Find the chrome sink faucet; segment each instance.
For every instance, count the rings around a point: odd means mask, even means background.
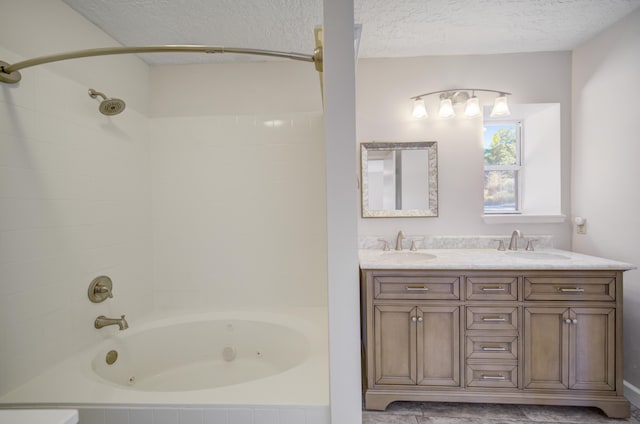
[[[401,229],[398,233],[396,241],[396,245],[395,250],[400,251],[402,251],[402,241],[405,237],[405,234]]]
[[[508,248],[510,250],[518,250],[518,239],[522,237],[520,230],[514,230],[512,233]]]
[[[125,318],[125,315],[121,315],[121,318],[117,319],[112,318],[108,318],[103,315],[96,317],[94,324],[96,329],[100,329],[106,326],[114,325],[118,325],[119,330],[124,330],[128,328],[128,324]]]

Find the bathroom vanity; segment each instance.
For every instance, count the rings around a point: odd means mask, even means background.
[[[473,402],[593,406],[600,408],[610,417],[629,417],[629,402],[623,397],[622,354],[622,271],[635,268],[629,264],[559,250],[503,252],[485,249],[444,249],[440,250],[396,251],[360,250],[363,359],[363,385],[366,409],[383,410],[393,401]]]

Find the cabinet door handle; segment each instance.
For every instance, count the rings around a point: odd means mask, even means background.
[[[585,291],[584,288],[576,287],[571,288],[565,287],[562,287],[558,288],[559,293],[560,292],[583,292]]]
[[[423,322],[424,321],[423,317],[418,317],[417,321],[419,322]]]
[[[494,286],[496,287],[481,287],[481,291],[488,292],[500,291],[504,291],[507,290],[503,287],[499,286]]]
[[[408,291],[427,291],[430,289],[424,286],[405,286],[405,289]]]
[[[507,351],[507,348],[505,347],[491,346],[482,346],[481,349],[483,351],[497,352],[502,351]]]
[[[485,322],[505,322],[507,318],[503,317],[481,317],[481,320]]]
[[[412,318],[411,316],[411,321],[415,323],[416,321],[417,323],[417,317],[413,316]]]
[[[566,319],[564,320],[566,324],[571,324],[572,322],[572,320],[570,319]]]
[[[502,381],[506,379],[506,377],[505,376],[497,375],[481,375],[481,379],[484,380],[498,380]]]

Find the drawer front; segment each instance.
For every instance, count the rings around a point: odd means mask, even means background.
[[[405,277],[385,276],[385,277],[374,277],[374,299],[406,299],[441,300],[456,300],[460,299],[460,277]]]
[[[614,301],[616,297],[615,288],[615,278],[611,277],[572,277],[568,278],[552,277],[533,277],[524,279],[524,296],[525,300],[569,300],[573,301],[577,300],[592,301]]]
[[[468,277],[466,280],[466,298],[472,300],[510,300],[514,301],[518,299],[518,277]]]
[[[466,307],[466,321],[468,330],[518,330],[518,307]]]
[[[466,357],[469,359],[489,359],[516,360],[518,357],[518,336],[468,336],[466,339]]]
[[[517,364],[467,364],[466,373],[466,387],[491,388],[518,388],[518,369]]]

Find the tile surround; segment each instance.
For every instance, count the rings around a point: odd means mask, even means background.
[[[0,329],[0,395],[5,393],[44,371],[48,366],[104,337],[90,325],[97,315],[127,314],[130,323],[152,310],[152,301],[144,294],[149,292],[151,280],[145,272],[151,268],[150,244],[151,240],[150,210],[147,118],[130,105],[126,113],[109,119],[98,112],[96,102],[88,97],[86,85],[43,67],[28,71],[18,86],[3,86],[0,92],[0,320],[9,324]],[[116,297],[103,304],[91,304],[85,295],[91,279],[100,274],[109,274],[114,281]],[[24,59],[0,47],[0,55],[13,61]],[[124,71],[122,81],[135,77]],[[45,329],[37,322],[49,324]]]

